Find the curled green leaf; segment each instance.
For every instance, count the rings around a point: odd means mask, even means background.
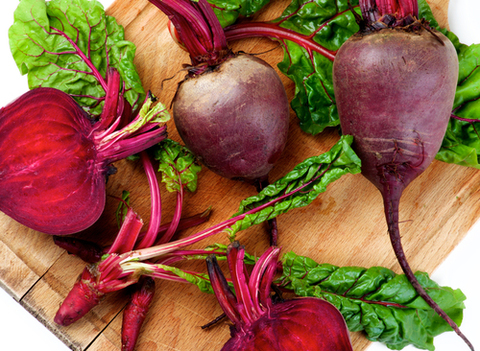
[[[312,202],[318,195],[326,190],[327,186],[345,174],[354,174],[359,173],[361,164],[360,160],[351,148],[353,137],[345,135],[326,153],[306,159],[286,175],[263,189],[256,195],[242,201],[238,211],[234,217],[247,212],[251,209],[264,205],[269,205],[262,210],[246,216],[243,220],[239,220],[226,231],[232,239],[236,233],[251,226],[271,219],[292,209],[306,206]]]
[[[382,342],[392,349],[399,350],[408,345],[412,345],[421,349],[434,350],[433,338],[442,333],[451,330],[450,326],[419,296],[403,274],[396,274],[387,268],[379,267],[366,268],[358,267],[339,267],[329,264],[319,264],[307,257],[303,257],[291,252],[284,255],[283,260],[283,276],[278,280],[283,287],[293,290],[298,296],[315,296],[329,301],[339,309],[344,317],[350,331],[364,331],[369,340]],[[458,324],[462,322],[465,296],[459,289],[455,290],[449,287],[441,287],[429,278],[427,274],[422,272],[416,272],[416,277],[429,294],[450,317]]]
[[[145,93],[133,62],[136,48],[134,44],[125,40],[123,28],[117,24],[114,18],[106,15],[102,5],[98,1],[76,0],[21,0],[14,14],[14,22],[9,31],[10,48],[14,59],[22,75],[27,74],[30,89],[41,87],[51,87],[59,89],[69,94],[92,116],[99,116],[102,110],[106,87],[105,77],[109,67],[114,67],[119,71],[125,88],[125,98],[134,110],[144,101]]]

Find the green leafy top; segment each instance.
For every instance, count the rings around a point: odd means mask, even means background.
[[[234,23],[241,16],[248,17],[252,15],[257,12],[267,4],[269,3],[269,0],[254,0],[256,1],[248,0],[209,0],[208,2],[213,5],[214,11],[222,26],[225,27]]]
[[[303,257],[291,252],[284,255],[283,260],[283,274],[279,281],[282,286],[292,290],[299,296],[312,296],[324,299],[335,305],[342,313],[351,331],[365,331],[369,340],[384,342],[389,348],[398,350],[410,344],[422,349],[434,350],[433,337],[451,329],[445,321],[436,314],[416,292],[404,275],[398,275],[388,269],[380,267],[373,267],[368,269],[360,267],[339,267],[329,264],[319,264],[307,257]],[[429,278],[426,273],[416,272],[416,276],[420,283],[445,312],[458,324],[462,322],[465,296],[459,289],[455,290],[448,287],[441,287]]]
[[[90,114],[96,116],[101,114],[106,88],[105,76],[109,67],[114,67],[119,71],[124,85],[125,92],[124,96],[134,110],[144,101],[145,93],[133,62],[136,48],[133,43],[125,40],[123,28],[117,24],[114,18],[106,15],[102,5],[98,1],[76,0],[21,0],[14,14],[14,22],[9,31],[10,47],[16,63],[22,75],[27,74],[30,89],[38,87],[54,87],[72,95],[81,106]]]
[[[197,175],[201,168],[196,162],[195,156],[185,147],[170,139],[166,139],[156,146],[155,155],[155,159],[159,161],[159,170],[162,174],[162,180],[166,185],[168,191],[173,192],[180,192],[182,187],[186,187],[191,192],[195,191],[197,186]]]
[[[327,186],[344,175],[349,173],[353,174],[360,173],[361,161],[351,148],[353,137],[345,135],[327,152],[320,155],[308,158],[298,165],[285,176],[261,190],[258,194],[242,201],[238,211],[233,217],[246,213],[253,208],[264,206],[261,211],[246,215],[244,219],[238,221],[227,230],[232,240],[237,232],[275,217],[292,209],[307,206],[321,193],[325,191]]]

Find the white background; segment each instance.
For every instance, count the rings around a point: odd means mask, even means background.
[[[467,308],[464,314],[464,321],[461,329],[480,351],[480,293],[479,289],[480,259],[480,220],[462,242],[433,274],[432,278],[440,284],[462,289],[468,298],[466,302]],[[32,316],[21,307],[16,301],[0,288],[0,350],[17,351],[35,350],[40,351],[65,351],[69,349]],[[2,2],[0,14],[0,107],[5,105],[28,90],[25,77],[20,76],[9,51],[7,30],[13,21],[13,13],[18,3],[14,0],[6,0]],[[449,19],[451,30],[456,33],[464,44],[480,43],[480,0],[450,0]],[[435,338],[436,351],[469,350],[454,333],[450,332]],[[388,350],[384,345],[375,342],[367,351],[375,351]],[[114,0],[100,0],[107,8]],[[413,351],[418,349],[412,347],[408,347],[403,350]]]

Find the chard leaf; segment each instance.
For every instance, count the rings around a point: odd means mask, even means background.
[[[476,44],[468,46],[457,43],[456,47],[458,52],[459,64],[459,75],[458,84],[455,97],[453,113],[454,117],[450,119],[446,133],[440,150],[436,157],[437,159],[442,161],[480,169],[480,133],[480,72],[479,68],[480,56],[480,44]]]
[[[157,145],[155,151],[155,159],[160,162],[159,166],[159,170],[162,174],[162,180],[166,185],[167,190],[171,192],[180,192],[184,186],[191,192],[196,191],[198,175],[201,169],[201,166],[197,164],[195,156],[185,147],[170,139],[166,139]]]
[[[299,296],[310,296],[322,298],[334,304],[340,311],[346,320],[349,330],[354,331],[365,331],[369,340],[382,342],[392,349],[398,350],[410,344],[421,349],[434,350],[433,338],[438,335],[451,329],[445,321],[436,314],[416,292],[403,274],[399,275],[388,269],[380,267],[365,268],[357,267],[339,267],[329,264],[319,264],[307,257],[303,257],[291,252],[283,255],[283,275],[279,280],[282,286],[292,290]],[[422,272],[416,272],[416,277],[429,294],[450,317],[458,324],[462,322],[465,296],[459,289],[455,290],[448,287],[441,287],[429,278],[427,274]]]
[[[112,66],[119,71],[125,87],[125,98],[134,110],[144,101],[145,93],[133,62],[135,48],[134,44],[125,40],[123,28],[117,24],[114,18],[106,15],[102,5],[98,1],[76,0],[21,0],[14,14],[14,22],[9,31],[10,48],[15,61],[22,75],[27,74],[30,89],[41,87],[51,87],[59,89],[69,94],[92,116],[99,116],[103,106],[106,84],[105,80],[107,69]]]
[[[185,280],[189,283],[196,285],[200,290],[202,292],[214,294],[208,275],[209,274],[203,273],[196,273],[185,271],[179,268],[160,264],[155,265],[159,268],[172,273]]]
[[[339,126],[339,120],[334,96],[332,74],[333,60],[326,57],[320,53],[305,47],[294,41],[284,39],[284,60],[278,64],[278,68],[295,83],[295,95],[291,103],[293,109],[299,118],[300,126],[307,133],[316,134],[322,132],[325,128]],[[272,21],[283,28],[289,29],[306,36],[316,43],[334,52],[351,36],[357,32],[359,28],[348,6],[348,0],[330,0],[319,2],[313,2],[309,0],[297,0],[292,2],[279,19]],[[358,5],[358,0],[349,1],[353,7]]]
[[[246,213],[251,209],[264,206],[260,211],[247,215],[226,230],[232,240],[237,232],[271,219],[292,209],[307,206],[321,193],[325,191],[327,186],[344,175],[349,173],[353,174],[360,173],[361,162],[351,148],[353,138],[345,134],[329,151],[323,154],[306,159],[285,176],[261,190],[258,194],[242,201],[238,211],[233,217]]]
[[[269,3],[269,0],[254,0],[256,1],[248,0],[207,0],[212,5],[214,12],[221,23],[222,27],[225,27],[232,24],[237,21],[240,16],[247,17],[252,15],[257,12],[267,4]]]

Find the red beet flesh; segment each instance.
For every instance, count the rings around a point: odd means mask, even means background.
[[[226,178],[248,180],[264,179],[279,158],[286,144],[289,124],[289,108],[288,99],[283,84],[274,69],[262,60],[249,55],[239,55],[228,59],[214,69],[198,76],[190,77],[181,83],[174,100],[173,111],[175,124],[184,143],[208,168]]]
[[[271,246],[258,260],[249,275],[244,263],[244,248],[234,241],[228,248],[227,259],[235,294],[231,290],[214,256],[208,256],[207,261],[208,273],[216,296],[225,314],[235,324],[231,329],[231,339],[223,346],[222,351],[291,351],[296,350],[323,351],[353,351],[349,334],[343,315],[334,306],[327,301],[315,298],[300,298],[273,303],[270,295],[270,291],[275,275],[278,263],[279,249]]]
[[[86,228],[95,222],[103,210],[105,202],[105,177],[107,170],[106,165],[96,163],[97,156],[93,141],[90,136],[92,125],[84,112],[70,96],[58,90],[49,88],[39,88],[30,91],[0,111],[0,210],[21,223],[33,229],[53,234],[70,234]]]
[[[289,351],[298,350],[321,351],[344,351],[353,350],[343,318],[336,308],[326,301],[314,298],[300,298],[273,305],[268,314],[264,315],[247,328],[238,331],[234,330],[231,339],[223,346],[222,351]],[[342,338],[333,330],[343,332]]]

